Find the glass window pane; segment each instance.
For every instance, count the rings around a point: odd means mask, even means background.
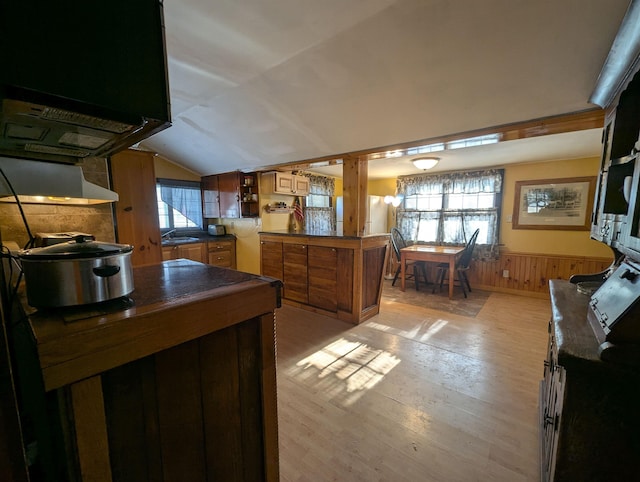
[[[463,206],[464,195],[462,194],[449,194],[448,197],[448,201],[447,208],[450,209],[461,209]]]
[[[404,208],[408,210],[416,210],[417,208],[418,203],[417,196],[409,196],[404,199]]]
[[[477,199],[478,199],[476,208],[491,208],[495,207],[495,194],[491,193],[479,193]]]
[[[437,239],[439,218],[434,218],[432,219],[420,219],[418,227],[418,232],[417,241],[428,243],[435,243]]]

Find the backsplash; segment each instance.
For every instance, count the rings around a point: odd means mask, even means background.
[[[114,224],[111,203],[90,206],[72,206],[37,204],[23,204],[23,209],[32,234],[39,232],[61,232],[76,231],[93,234],[98,241],[115,242]],[[14,241],[22,248],[28,241],[28,235],[16,203],[0,203],[0,220],[1,238],[3,242]],[[105,158],[90,158],[83,161],[82,168],[86,180],[109,189],[107,165]]]

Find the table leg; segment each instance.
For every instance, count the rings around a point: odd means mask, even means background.
[[[400,259],[401,266],[401,270],[400,274],[401,278],[401,291],[405,291],[405,279],[406,257],[405,253],[401,253],[401,261]]]
[[[456,259],[455,261],[455,256],[451,256],[449,262],[449,299],[453,299],[454,289],[455,269]]]

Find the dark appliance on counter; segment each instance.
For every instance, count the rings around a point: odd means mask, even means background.
[[[209,224],[207,230],[209,235],[216,236],[222,236],[226,235],[226,229],[225,225],[219,224]]]
[[[39,233],[35,233],[34,238],[34,247],[45,247],[64,242],[68,242],[74,240],[75,237],[81,236],[85,239],[90,240],[95,240],[94,236],[90,234],[77,232],[45,233],[41,232]]]
[[[0,3],[0,49],[3,67],[0,71],[0,154],[25,158],[73,163],[84,157],[106,157],[170,126],[170,112],[162,0],[115,0],[106,2],[65,0],[53,2],[39,1],[8,1]]]

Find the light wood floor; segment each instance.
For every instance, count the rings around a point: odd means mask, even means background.
[[[476,317],[467,317],[384,299],[379,315],[358,326],[352,325],[285,305],[276,312],[277,339],[280,470],[282,482],[305,481],[510,481],[539,481],[537,408],[538,402],[538,385],[543,373],[550,308],[547,300],[492,293]]]

